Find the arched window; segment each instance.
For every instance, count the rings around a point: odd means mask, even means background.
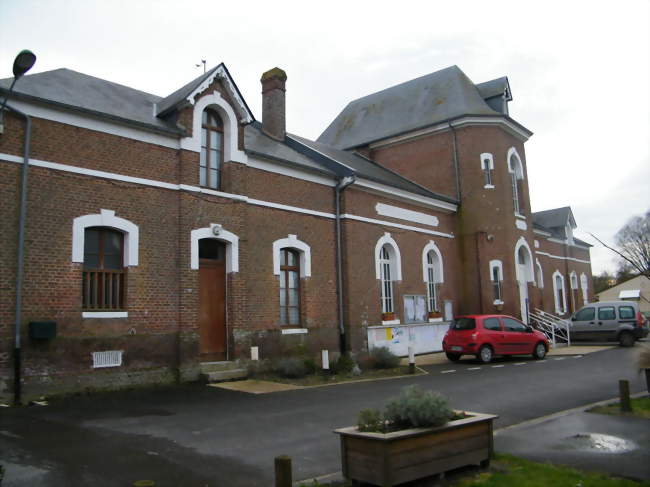
[[[543,274],[541,265],[538,258],[537,260],[536,258],[537,279],[537,284],[538,288],[543,289],[544,287]]]
[[[494,188],[493,175],[494,165],[493,158],[492,154],[488,153],[484,153],[480,155],[481,167],[483,171],[484,179],[484,188],[489,189]]]
[[[381,249],[379,258],[380,270],[381,292],[381,305],[382,313],[389,313],[394,312],[394,305],[393,286],[394,274],[391,255],[391,248],[388,244],[384,244]]]
[[[564,278],[560,272],[556,270],[553,275],[554,300],[555,302],[555,310],[558,315],[562,315],[566,313],[566,293],[565,289]]]
[[[581,286],[583,297],[583,303],[586,304],[588,303],[588,279],[586,274],[582,273],[580,277]]]
[[[200,162],[200,185],[215,189],[220,189],[221,169],[223,158],[223,123],[220,117],[215,111],[206,108],[202,115],[201,143]]]
[[[512,195],[513,199],[514,213],[521,215],[524,211],[524,193],[523,178],[524,180],[523,166],[519,157],[515,149],[513,147],[508,154],[508,167],[511,179]]]
[[[423,279],[426,286],[427,294],[427,312],[441,312],[439,293],[439,287],[444,282],[444,278],[442,256],[435,242],[430,241],[425,246],[422,253]]]
[[[502,262],[499,260],[491,260],[490,263],[490,278],[492,282],[493,294],[493,304],[497,305],[499,304],[503,304],[503,292],[502,287],[503,277]]]
[[[298,252],[292,249],[284,248],[280,250],[280,325],[296,326],[300,324],[300,260]]]
[[[125,309],[126,270],[124,266],[124,235],[119,231],[106,227],[87,227],[84,231],[84,247],[82,285],[82,309],[97,311],[119,311]]]

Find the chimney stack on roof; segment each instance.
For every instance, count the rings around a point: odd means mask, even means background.
[[[262,74],[261,80],[263,100],[262,115],[262,128],[264,133],[277,140],[284,141],[286,133],[285,100],[285,84],[287,77],[285,71],[276,67]]]

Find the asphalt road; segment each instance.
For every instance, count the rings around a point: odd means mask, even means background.
[[[380,407],[406,385],[414,383],[445,394],[454,408],[499,414],[497,428],[617,396],[619,379],[629,379],[633,393],[646,388],[634,365],[634,349],[614,348],[579,357],[549,357],[542,362],[526,358],[497,359],[493,364],[481,365],[472,360],[424,367],[430,374],[411,378],[358,383],[257,395],[193,385],[76,397],[51,401],[48,407],[0,408],[0,462],[8,469],[3,486],[130,486],[135,480],[154,479],[157,487],[206,486],[267,486],[273,484],[273,458],[281,453],[293,457],[294,479],[311,478],[340,470],[338,438],[331,432],[335,428],[354,424],[357,411],[367,407]]]

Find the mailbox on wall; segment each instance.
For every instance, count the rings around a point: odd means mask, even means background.
[[[33,321],[29,323],[29,337],[34,340],[50,340],[56,337],[57,326],[55,321]]]

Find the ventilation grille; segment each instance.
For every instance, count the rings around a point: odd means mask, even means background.
[[[92,353],[93,361],[93,368],[118,367],[122,365],[122,360],[123,350],[118,350],[116,351],[106,351],[94,352]]]

